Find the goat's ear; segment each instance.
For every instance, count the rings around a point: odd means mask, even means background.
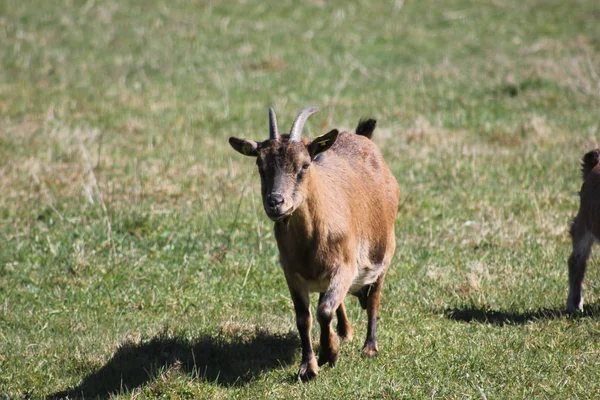
[[[254,141],[245,139],[241,139],[234,137],[229,137],[229,143],[233,149],[244,155],[254,157],[258,156],[258,144]]]
[[[334,144],[337,139],[339,132],[336,128],[327,133],[312,140],[308,145],[308,150],[312,160],[315,156],[327,150]]]

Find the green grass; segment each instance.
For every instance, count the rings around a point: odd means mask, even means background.
[[[578,206],[579,158],[598,143],[600,97],[600,7],[595,0],[386,1],[238,2],[27,0],[4,0],[0,10],[0,397],[169,398],[447,398],[597,398],[600,394],[600,275],[597,258],[592,257],[584,289],[585,313],[572,319],[564,315],[567,292],[568,225]],[[344,346],[337,368],[322,368],[317,380],[303,385],[293,379],[301,357],[292,306],[279,265],[271,224],[262,211],[258,175],[252,162],[231,150],[226,141],[230,134],[259,140],[267,136],[267,107],[275,106],[282,130],[287,128],[298,111],[309,104],[322,108],[307,124],[307,135],[314,136],[332,128],[353,129],[361,116],[379,120],[375,138],[401,187],[402,203],[396,225],[398,248],[384,288],[379,332],[380,356],[374,360],[360,359],[367,318],[354,297],[346,300],[356,340]]]

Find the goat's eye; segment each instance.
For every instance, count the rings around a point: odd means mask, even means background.
[[[298,173],[297,175],[297,179],[300,180],[302,179],[305,173],[308,169],[310,165],[311,164],[306,164],[302,165],[301,169]]]

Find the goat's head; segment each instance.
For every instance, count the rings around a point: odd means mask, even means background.
[[[261,179],[261,189],[264,208],[269,218],[274,221],[278,221],[292,214],[304,201],[308,180],[312,171],[311,165],[316,156],[331,147],[336,142],[339,131],[333,130],[311,141],[300,138],[305,123],[309,116],[317,112],[319,108],[309,107],[302,110],[294,121],[289,134],[279,135],[275,113],[273,109],[269,108],[269,118],[270,136],[268,140],[260,142],[232,137],[229,140],[230,145],[241,154],[258,158],[256,162]]]
[[[592,170],[597,166],[600,161],[600,149],[594,149],[584,155],[581,163],[583,180],[585,180]]]

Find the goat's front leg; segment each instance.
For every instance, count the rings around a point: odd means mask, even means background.
[[[592,234],[588,231],[580,218],[576,217],[571,227],[571,233],[573,249],[568,261],[569,271],[569,292],[567,304],[567,310],[569,314],[582,310],[583,303],[581,293],[582,282],[585,275],[587,262],[589,258],[594,239]]]
[[[351,283],[352,277],[345,270],[349,271],[349,268],[339,268],[336,275],[332,277],[327,291],[320,296],[317,314],[321,332],[320,337],[319,366],[328,363],[332,368],[336,364],[339,354],[339,341],[338,337],[334,332],[331,326],[331,322],[334,312],[337,312],[347,293]]]
[[[315,377],[318,373],[318,365],[313,351],[310,334],[312,323],[312,319],[310,309],[310,300],[308,290],[298,290],[290,288],[291,295],[295,310],[297,327],[300,336],[302,349],[302,361],[298,372],[297,377],[303,381],[307,381]]]

